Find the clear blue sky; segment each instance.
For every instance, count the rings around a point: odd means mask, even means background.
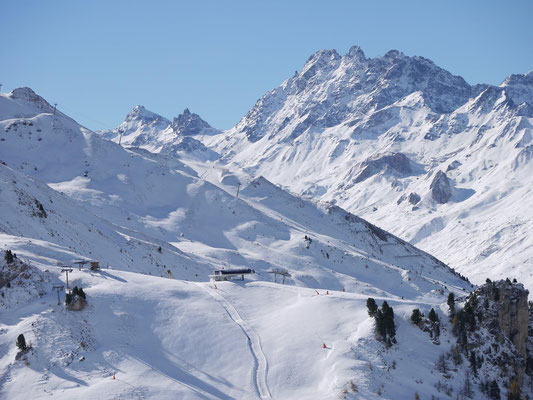
[[[319,48],[335,49],[343,54],[354,44],[359,45],[368,57],[380,56],[391,49],[398,49],[409,55],[421,55],[472,83],[498,84],[511,73],[524,73],[533,69],[533,0],[416,0],[373,0],[283,1],[271,0],[217,1],[97,0],[83,1],[1,0],[0,5],[0,78],[3,93],[19,86],[28,86],[84,125],[95,130],[116,127],[134,105],[140,104],[168,118],[178,115],[187,106],[217,128],[230,128],[253,106],[256,100],[301,68],[309,56]]]

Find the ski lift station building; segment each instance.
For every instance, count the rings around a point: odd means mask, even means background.
[[[249,269],[227,269],[215,270],[213,274],[209,276],[212,281],[225,281],[232,280],[235,278],[241,277],[239,278],[244,281],[244,276],[247,275],[255,274],[255,270],[247,268]]]

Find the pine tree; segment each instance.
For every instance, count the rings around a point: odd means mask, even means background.
[[[422,319],[421,314],[419,309],[414,309],[411,316],[411,320],[413,324],[418,325],[419,325]]]
[[[521,392],[520,387],[517,382],[516,380],[513,380],[510,385],[508,394],[507,399],[508,400],[521,400]]]
[[[428,316],[429,320],[433,322],[437,322],[438,321],[438,317],[434,309],[435,308],[431,308],[431,309]]]
[[[74,294],[72,293],[66,293],[65,300],[65,304],[69,305],[72,302]]]
[[[438,324],[435,324],[434,328],[435,338],[439,339],[441,332],[440,327],[440,323],[436,323]]]
[[[474,312],[470,302],[468,302],[465,306],[463,310],[464,314],[463,313],[465,323],[467,324],[468,328],[468,330],[472,332],[476,329],[476,322]]]
[[[490,399],[495,400],[500,400],[501,398],[500,393],[500,389],[496,380],[493,380],[490,385],[489,392]]]
[[[448,372],[448,368],[445,356],[443,355],[445,354],[441,354],[438,359],[436,363],[436,367],[438,372],[445,374]]]
[[[377,310],[376,317],[375,316],[376,322],[376,329],[378,333],[381,338],[381,340],[386,341],[386,328],[384,318],[384,316],[381,310]]]
[[[394,338],[396,333],[395,329],[394,314],[393,308],[389,306],[387,302],[385,301],[384,301],[381,308],[383,313],[385,329],[386,332],[389,337]]]
[[[7,264],[10,264],[14,262],[14,257],[12,252],[9,249],[5,251],[5,255],[4,258]]]
[[[86,299],[86,295],[82,288],[81,287],[75,286],[72,290],[72,294],[73,296],[76,295],[84,299]]]
[[[375,299],[372,298],[368,298],[367,301],[367,305],[368,315],[371,317],[375,318],[377,314],[378,308],[377,303],[376,305]]]
[[[453,315],[455,314],[455,296],[453,292],[450,292],[448,296],[447,304],[449,307],[449,311],[450,315],[453,319]]]
[[[475,377],[476,375],[477,377],[477,362],[476,357],[474,352],[472,351],[469,358],[470,366]]]
[[[19,349],[23,351],[27,350],[27,347],[24,335],[22,334],[21,334],[17,337],[17,341],[16,344]]]
[[[468,398],[472,398],[473,394],[473,391],[471,381],[469,375],[467,374],[465,378],[465,379],[462,390],[461,391],[463,396]]]
[[[456,366],[460,365],[463,363],[463,359],[461,354],[461,350],[459,345],[456,345],[453,349],[452,357],[453,361]]]

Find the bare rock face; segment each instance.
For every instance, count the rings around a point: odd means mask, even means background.
[[[446,174],[442,171],[438,171],[435,176],[430,186],[431,194],[434,201],[440,204],[444,204],[448,202],[451,198],[451,186],[450,181]]]
[[[483,314],[482,326],[487,329],[500,345],[502,350],[500,356],[503,360],[510,353],[503,350],[510,341],[513,345],[510,352],[516,355],[500,363],[512,369],[519,384],[522,385],[524,374],[530,370],[526,368],[533,360],[529,360],[533,355],[528,349],[528,343],[532,342],[530,335],[530,314],[528,304],[528,292],[521,284],[503,280],[487,283],[475,292],[479,295],[479,309]]]
[[[410,204],[415,205],[419,202],[420,202],[421,198],[417,193],[410,193],[408,197],[408,200]]]
[[[175,132],[180,135],[191,135],[198,134],[207,129],[212,129],[211,126],[198,115],[194,113],[192,113],[186,108],[183,113],[173,120],[172,126]]]
[[[500,292],[500,302],[498,303],[498,324],[502,331],[513,343],[521,355],[525,358],[527,357],[526,346],[528,335],[529,312],[528,307],[528,291],[522,288],[516,288],[517,285],[501,284],[504,282],[500,280],[500,287],[497,288]]]
[[[5,286],[10,282],[21,276],[27,279],[30,275],[28,270],[28,266],[16,258],[12,263],[3,263],[3,260],[0,261],[0,288]],[[0,254],[3,258],[3,252],[0,252]]]
[[[452,162],[448,165],[446,172],[452,171],[457,169],[458,168],[462,165],[459,161],[456,160]]]
[[[394,153],[389,155],[385,155],[379,158],[365,161],[363,164],[363,169],[360,174],[356,177],[355,182],[359,183],[380,172],[387,169],[403,174],[410,174],[412,170],[408,157],[402,153]]]

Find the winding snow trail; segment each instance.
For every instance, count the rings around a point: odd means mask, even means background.
[[[267,382],[268,364],[266,357],[262,349],[260,337],[255,332],[252,327],[245,322],[232,304],[214,289],[213,289],[207,284],[195,283],[199,286],[211,296],[225,309],[229,316],[235,323],[239,325],[248,340],[248,344],[254,360],[254,384],[258,394],[261,399],[270,399],[271,397]]]

